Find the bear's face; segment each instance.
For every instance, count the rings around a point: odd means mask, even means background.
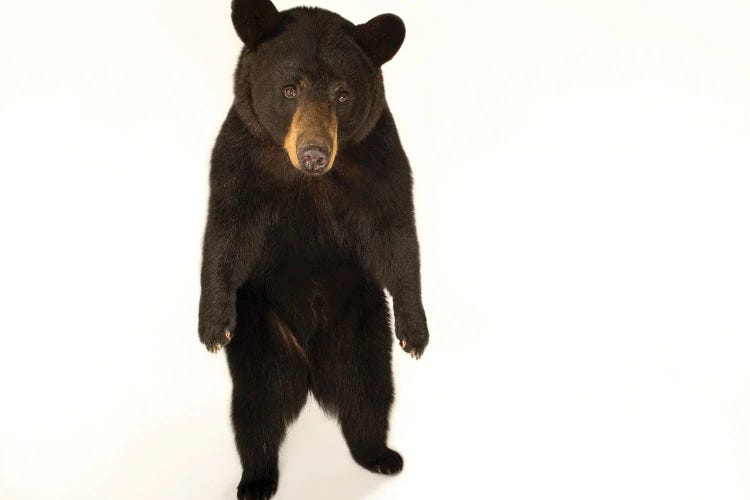
[[[365,24],[356,26],[337,15],[320,9],[300,8],[278,13],[268,1],[248,0],[235,0],[233,7],[233,20],[238,33],[245,43],[235,79],[236,106],[243,117],[251,116],[276,144],[284,148],[292,166],[307,174],[323,175],[332,169],[339,150],[364,138],[374,126],[385,105],[380,66],[394,55],[402,43],[404,35],[403,23],[395,16],[389,14],[377,17]]]

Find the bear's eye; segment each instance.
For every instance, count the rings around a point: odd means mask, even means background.
[[[349,93],[345,91],[343,91],[339,93],[338,100],[339,103],[344,103],[349,101],[350,97]]]
[[[282,90],[284,97],[291,99],[295,98],[297,95],[297,88],[293,85],[286,85]]]

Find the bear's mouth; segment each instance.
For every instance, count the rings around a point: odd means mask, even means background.
[[[338,147],[337,138],[338,125],[335,106],[324,101],[308,100],[301,100],[297,106],[284,141],[284,148],[293,166],[305,174],[314,175],[322,175],[330,171],[333,166]]]

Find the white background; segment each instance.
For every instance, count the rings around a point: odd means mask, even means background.
[[[396,352],[397,401],[392,416],[391,444],[405,456],[404,473],[392,479],[369,474],[352,463],[336,425],[310,403],[283,446],[278,499],[405,499],[424,498],[729,500],[750,498],[750,7],[747,2],[546,0],[477,2],[327,0],[321,5],[359,23],[388,10],[404,17],[408,35],[400,54],[384,68],[388,98],[413,166],[426,308],[433,339],[422,361]],[[1,216],[0,489],[1,499],[232,499],[240,473],[229,422],[230,380],[223,355],[207,354],[196,334],[201,239],[205,217],[209,152],[231,100],[231,77],[240,45],[229,20],[229,0],[108,1],[82,0],[2,1],[0,27],[0,209]]]

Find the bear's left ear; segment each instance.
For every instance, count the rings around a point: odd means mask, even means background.
[[[405,35],[405,26],[402,20],[397,16],[393,14],[382,14],[365,23],[356,26],[354,34],[355,39],[363,49],[370,57],[376,66],[380,66],[394,57],[403,43]]]
[[[231,11],[231,15],[234,26],[237,33],[245,45],[252,49],[265,37],[271,35],[280,23],[281,17],[277,9],[270,0],[232,0]]]

